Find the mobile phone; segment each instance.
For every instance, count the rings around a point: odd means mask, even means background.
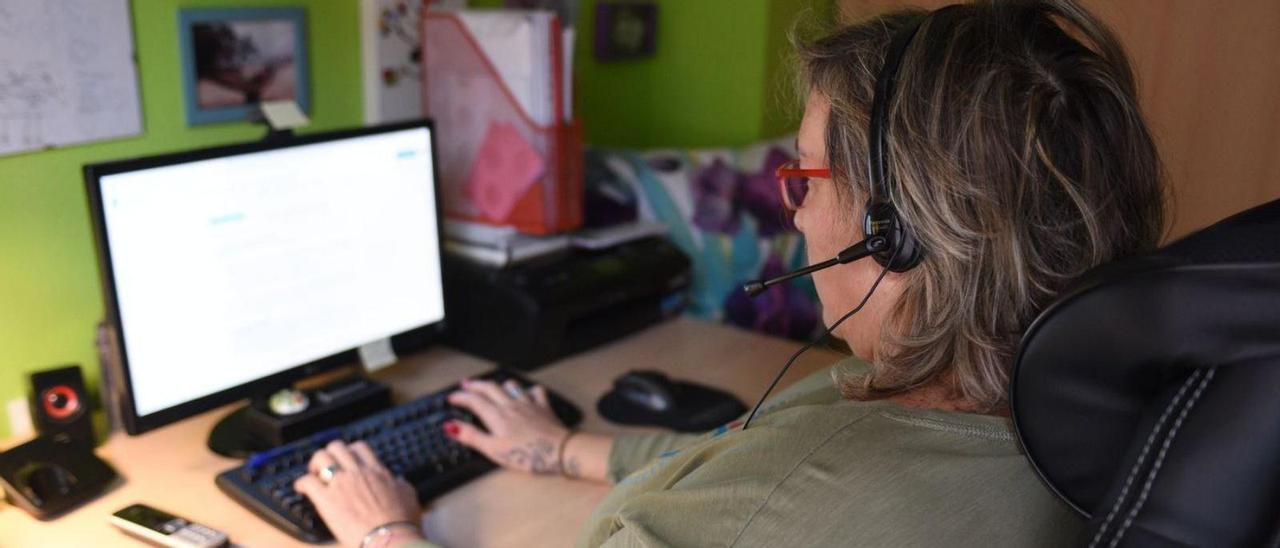
[[[134,504],[112,514],[110,523],[128,534],[157,545],[175,548],[218,548],[226,545],[229,539],[226,534],[211,528],[159,510],[143,504]]]

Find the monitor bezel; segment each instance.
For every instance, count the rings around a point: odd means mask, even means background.
[[[432,178],[436,219],[436,245],[440,255],[442,295],[444,290],[443,210],[438,157],[438,138],[431,119],[411,121],[285,137],[273,136],[261,141],[226,145],[132,159],[88,164],[83,168],[107,319],[119,370],[110,375],[117,380],[121,407],[119,415],[128,434],[138,435],[195,415],[244,399],[274,391],[316,374],[354,364],[359,360],[358,348],[353,348],[176,405],[143,415],[137,412],[124,337],[126,327],[122,324],[100,185],[105,176],[200,161],[422,128],[428,130],[432,159]],[[391,335],[392,346],[397,355],[419,350],[443,337],[448,314],[446,306],[442,320]]]

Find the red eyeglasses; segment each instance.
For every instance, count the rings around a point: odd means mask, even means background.
[[[793,212],[803,205],[804,198],[807,194],[810,178],[831,179],[831,173],[830,169],[800,169],[798,160],[793,160],[785,163],[775,170],[784,207]]]

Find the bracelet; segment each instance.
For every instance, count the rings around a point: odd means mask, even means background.
[[[561,476],[566,477],[564,465],[564,456],[565,450],[570,439],[574,437],[578,432],[571,430],[563,437],[559,444],[557,459],[557,467],[560,472]]]
[[[364,536],[360,544],[360,548],[371,548],[376,541],[382,540],[383,542],[377,546],[385,547],[390,541],[394,539],[396,531],[406,529],[417,535],[421,536],[422,532],[418,524],[410,521],[394,521],[376,527]]]

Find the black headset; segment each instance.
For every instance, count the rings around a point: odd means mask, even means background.
[[[948,18],[947,22],[941,24],[949,26],[951,17],[961,6],[951,5],[915,19],[898,31],[890,41],[882,67],[877,77],[869,118],[867,166],[868,174],[868,199],[863,220],[865,239],[843,250],[834,258],[798,269],[772,279],[751,281],[743,285],[744,293],[753,297],[761,293],[769,286],[840,264],[847,263],[870,256],[889,271],[901,273],[918,266],[925,256],[925,250],[912,231],[900,218],[891,200],[891,186],[893,179],[889,169],[889,106],[895,94],[898,74],[903,57],[924,22],[932,18]]]
[[[867,165],[869,195],[864,216],[863,229],[867,237],[880,236],[886,238],[888,245],[871,255],[879,264],[894,272],[905,272],[920,264],[924,256],[924,250],[912,232],[900,218],[891,200],[890,186],[893,181],[889,168],[889,106],[895,94],[898,74],[902,59],[927,16],[911,21],[893,37],[886,53],[885,61],[877,78],[869,118],[869,127]]]

